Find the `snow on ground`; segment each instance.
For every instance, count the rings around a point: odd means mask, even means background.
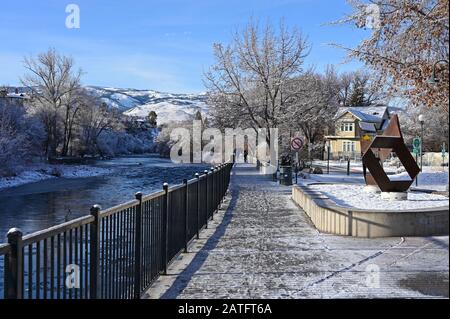
[[[336,161],[331,162],[330,161],[331,170],[330,174],[322,174],[318,175],[312,174],[305,174],[308,179],[300,179],[298,183],[307,184],[314,182],[337,183],[359,183],[364,184],[364,179],[362,173],[362,166],[360,170],[361,163],[353,163],[350,176],[346,176],[345,171],[336,172],[335,167],[343,168],[347,166]],[[445,168],[437,166],[423,166],[423,172],[419,173],[418,178],[418,185],[414,182],[410,189],[418,189],[434,191],[445,191],[448,184],[448,168]],[[385,165],[384,168],[387,173],[390,180],[411,180],[407,172],[401,172],[397,174],[395,173],[397,168],[393,166]],[[314,161],[314,165],[326,165],[326,161]]]
[[[195,115],[197,111],[201,111],[202,114],[207,114],[207,108],[205,102],[197,102],[189,103],[185,101],[173,100],[169,102],[152,103],[134,107],[124,113],[125,115],[143,118],[147,117],[150,111],[155,111],[157,115],[157,120],[158,124],[163,124],[171,122],[178,122],[190,120],[193,120]]]
[[[113,171],[109,169],[84,165],[59,165],[39,164],[28,167],[28,169],[13,177],[0,177],[0,190],[6,188],[18,186],[43,180],[57,177],[70,178],[77,178],[98,176],[103,175],[107,175]]]
[[[338,205],[346,207],[353,207],[361,209],[394,210],[400,210],[419,209],[437,207],[444,207],[449,205],[449,198],[441,195],[430,194],[417,192],[408,192],[408,200],[400,201],[389,201],[382,199],[380,194],[365,192],[364,189],[364,185],[346,184],[321,184],[319,185],[310,185],[309,188],[320,192],[324,194],[334,201]]]

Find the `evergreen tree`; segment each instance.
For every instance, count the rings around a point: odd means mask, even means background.
[[[147,120],[150,125],[152,128],[156,128],[157,126],[157,115],[155,111],[150,111],[150,112],[147,117]]]

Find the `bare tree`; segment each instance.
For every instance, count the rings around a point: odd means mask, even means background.
[[[104,103],[100,103],[96,97],[87,94],[83,95],[81,100],[82,106],[79,116],[78,121],[79,130],[78,135],[79,143],[78,147],[80,155],[92,154],[96,154],[98,150],[98,140],[101,134],[107,130],[116,130],[118,131],[122,128],[119,121],[119,116],[117,112],[113,110],[109,110],[107,105]]]
[[[49,49],[47,52],[40,54],[35,58],[24,58],[24,64],[28,72],[21,81],[28,89],[32,93],[33,101],[36,113],[40,114],[47,133],[46,152],[47,156],[53,156],[57,155],[58,148],[61,142],[63,142],[63,153],[67,153],[68,137],[72,126],[74,101],[76,95],[75,92],[79,90],[81,71],[74,71],[74,61],[70,58],[60,55],[53,49]]]
[[[332,126],[333,118],[337,111],[338,107],[338,95],[340,87],[339,77],[333,67],[329,66],[322,75],[311,71],[295,79],[292,83],[291,90],[296,93],[289,103],[288,111],[283,115],[283,131],[291,133],[299,131],[306,139],[311,148],[312,145],[321,147],[320,142],[325,134]],[[284,145],[284,150],[288,152],[290,145]]]
[[[385,86],[382,83],[379,76],[375,72],[361,71],[355,71],[343,73],[339,76],[339,86],[338,101],[341,106],[368,106],[386,101],[388,97]]]
[[[308,45],[306,40],[297,29],[288,30],[282,21],[276,33],[270,24],[262,28],[258,23],[250,21],[245,29],[235,32],[232,43],[226,46],[222,44],[214,44],[215,63],[205,75],[205,84],[208,88],[212,114],[220,124],[232,127],[242,125],[249,126],[255,129],[278,127],[283,114],[287,111],[287,107],[295,92],[288,90],[291,80],[302,74],[304,60],[308,53]],[[266,138],[270,139],[270,135]]]

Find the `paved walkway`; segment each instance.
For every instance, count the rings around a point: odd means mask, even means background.
[[[290,200],[290,187],[279,186],[266,177],[258,175],[256,169],[243,165],[234,168],[227,209],[214,216],[215,220],[206,231],[202,232],[202,239],[193,243],[188,254],[182,254],[170,268],[168,276],[162,276],[147,293],[147,298],[349,298],[448,297],[449,252],[448,247],[448,237],[363,239],[321,234],[313,227],[304,212]]]

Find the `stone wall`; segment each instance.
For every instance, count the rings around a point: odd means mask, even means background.
[[[420,210],[398,211],[385,211],[352,209],[344,208],[336,205],[331,199],[319,192],[313,191],[306,186],[295,185],[292,189],[292,199],[304,210],[318,230],[322,232],[340,235],[371,238],[380,237],[405,236],[436,236],[449,234],[449,207],[447,207]]]

